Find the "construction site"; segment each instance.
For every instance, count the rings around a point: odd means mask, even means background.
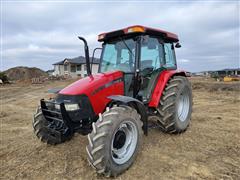
[[[129,180],[159,180],[211,179],[240,180],[240,84],[239,43],[239,1],[189,1],[185,2],[171,1],[123,1],[52,1],[48,3],[44,1],[22,1],[18,3],[13,0],[1,2],[1,27],[0,108],[0,179],[40,179],[81,179],[102,180],[106,179]]]
[[[240,137],[239,130],[240,132],[240,98],[239,94],[240,82],[238,81],[226,82],[222,81],[218,82],[212,78],[196,77],[188,77],[192,84],[193,94],[193,110],[191,123],[187,131],[182,134],[164,134],[160,129],[156,128],[150,129],[148,135],[143,137],[143,144],[140,152],[135,162],[131,168],[121,175],[116,179],[158,179],[160,176],[166,179],[240,179],[240,145],[239,141]],[[96,174],[88,164],[85,149],[87,142],[87,138],[79,134],[75,134],[71,141],[54,146],[39,142],[33,132],[32,123],[32,118],[40,99],[49,97],[48,90],[52,88],[62,88],[76,80],[74,79],[46,80],[40,83],[34,83],[30,77],[11,84],[5,84],[0,87],[1,99],[1,110],[0,114],[1,124],[1,148],[0,152],[1,168],[1,179],[105,179],[105,177]],[[46,74],[38,73],[38,76],[47,76]],[[15,73],[14,76],[20,75]]]

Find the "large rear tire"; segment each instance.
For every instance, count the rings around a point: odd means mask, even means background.
[[[70,140],[73,135],[63,122],[53,122],[55,121],[50,122],[45,119],[43,115],[40,107],[38,107],[36,111],[36,114],[34,114],[32,125],[34,130],[34,134],[43,142],[45,142],[48,144],[54,145],[62,143],[68,140]]]
[[[159,115],[159,119],[158,122],[161,128],[164,132],[173,133],[180,133],[186,130],[189,125],[191,117],[192,109],[192,92],[191,85],[187,78],[182,76],[174,76],[167,84],[164,90],[162,97],[161,97],[159,106],[157,109]]]
[[[88,160],[90,164],[99,174],[103,174],[106,176],[116,176],[128,169],[132,164],[136,157],[140,147],[142,135],[142,123],[139,115],[136,110],[128,106],[115,106],[107,110],[101,115],[99,115],[99,120],[95,123],[92,124],[93,129],[92,133],[88,135],[89,144],[86,149],[88,156]]]

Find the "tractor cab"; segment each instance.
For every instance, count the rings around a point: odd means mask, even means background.
[[[98,36],[98,40],[103,43],[103,48],[100,63],[99,72],[102,73],[117,70],[124,72],[124,95],[129,96],[136,98],[145,103],[148,103],[150,99],[154,85],[155,85],[161,71],[168,69],[176,69],[176,59],[174,49],[174,43],[177,43],[177,47],[179,47],[177,35],[164,31],[145,27],[141,26],[132,26],[127,28],[108,33],[103,33]]]

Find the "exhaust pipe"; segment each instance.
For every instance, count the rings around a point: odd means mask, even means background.
[[[90,64],[89,51],[87,42],[85,38],[78,36],[78,38],[84,42],[84,48],[85,52],[86,64],[87,72],[88,76],[91,76],[92,75],[90,67]]]

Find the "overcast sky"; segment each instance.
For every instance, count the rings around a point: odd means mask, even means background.
[[[72,58],[80,55],[84,55],[82,43],[77,39],[77,35],[85,36],[89,43],[91,53],[94,48],[102,45],[97,42],[97,35],[102,32],[110,31],[132,25],[137,24],[163,29],[178,34],[182,47],[176,50],[179,68],[194,72],[198,71],[228,68],[240,68],[239,51],[239,11],[240,5],[238,1],[219,2],[213,1],[209,2],[199,1],[178,3],[177,1],[167,3],[163,2],[95,2],[88,3],[86,2],[26,2],[9,2],[3,1],[1,12],[2,34],[2,54],[1,70],[5,70],[11,67],[18,66],[23,66],[38,67],[45,70],[53,69],[52,64],[65,58]]]

